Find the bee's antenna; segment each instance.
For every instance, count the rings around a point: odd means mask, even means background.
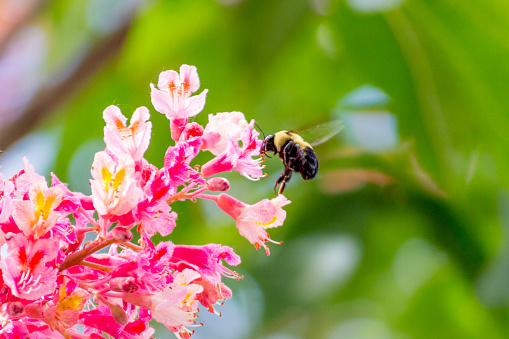
[[[255,125],[262,134],[265,140],[265,135],[263,131],[257,123],[255,121]]]
[[[266,154],[263,149],[264,148],[263,144],[264,145],[266,137],[263,131],[257,123],[255,121],[255,125],[260,132],[261,132],[263,136],[264,142],[262,145],[260,153],[263,155],[265,155],[270,158],[272,158]]]

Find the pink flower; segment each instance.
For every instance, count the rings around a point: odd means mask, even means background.
[[[20,230],[27,236],[37,239],[45,235],[49,230],[53,228],[61,216],[60,212],[56,210],[63,198],[65,192],[59,187],[55,187],[47,188],[46,179],[34,176],[32,183],[29,188],[28,193],[29,200],[15,201],[12,213],[13,218]]]
[[[213,305],[220,299],[226,299],[231,297],[231,292],[229,288],[221,282],[221,276],[238,279],[242,278],[237,273],[224,266],[222,262],[223,260],[230,265],[237,266],[240,262],[240,257],[234,253],[233,249],[227,246],[222,246],[218,244],[209,244],[202,246],[176,245],[173,252],[170,262],[178,271],[182,271],[187,268],[192,268],[202,275],[200,279],[194,281],[203,287],[203,291],[197,295],[197,298],[203,306],[207,307],[209,311],[214,312]]]
[[[191,94],[197,91],[200,86],[199,78],[195,66],[183,65],[180,68],[180,74],[172,70],[162,72],[159,77],[158,85],[158,89],[151,83],[151,97],[154,108],[159,112],[166,115],[172,125],[172,138],[178,142],[181,133],[187,122],[187,119],[196,115],[202,111],[205,104],[205,99],[207,90],[196,96],[191,97]]]
[[[200,285],[203,287],[203,291],[201,293],[197,294],[197,298],[201,305],[207,308],[211,313],[215,313],[214,305],[220,300],[224,300],[232,298],[232,293],[231,289],[222,283],[213,284],[212,282],[204,278],[200,279],[196,279],[195,283]]]
[[[95,156],[91,172],[94,180],[90,180],[92,191],[93,204],[98,213],[106,218],[113,215],[119,216],[127,213],[135,207],[142,197],[142,190],[136,185],[136,181],[134,177],[134,161],[128,154],[121,154],[116,163],[106,152],[98,152]]]
[[[150,298],[153,303],[151,309],[155,320],[164,324],[173,332],[179,332],[181,328],[191,324],[196,316],[198,305],[196,298],[196,294],[200,293],[203,289],[203,287],[192,282],[200,277],[199,273],[190,269],[185,269],[183,272],[179,272],[175,277],[170,289],[155,294]]]
[[[143,200],[138,206],[137,211],[137,215],[140,222],[140,229],[146,236],[150,237],[157,232],[163,236],[169,235],[173,230],[176,225],[177,214],[171,211],[171,208],[166,201],[167,197],[176,192],[176,187],[171,184],[170,180],[165,174],[165,170],[159,170],[156,168],[147,166],[143,168],[143,172],[148,178],[144,186],[144,192],[147,199]]]
[[[143,203],[138,206],[138,211],[140,219],[140,223],[143,231],[149,237],[157,233],[163,236],[166,236],[170,234],[176,226],[177,213],[173,212],[170,206],[164,201],[159,201],[154,204],[147,202]]]
[[[222,260],[223,260],[230,265],[237,266],[240,262],[240,257],[235,253],[231,247],[227,246],[222,246],[218,244],[208,244],[203,246],[183,245],[176,245],[173,250],[173,253],[170,260],[170,263],[176,265],[178,270],[182,270],[177,266],[182,265],[186,267],[192,266],[196,269],[203,275],[213,278],[214,282],[219,282],[221,279],[221,275],[232,277],[236,277],[236,275],[229,269],[222,265]]]
[[[234,111],[235,112],[222,113],[218,113],[214,115],[209,114],[209,122],[205,128],[203,134],[204,145],[203,148],[208,150],[215,155],[218,155],[222,153],[226,150],[228,141],[231,140],[238,141],[242,133],[248,125],[243,113]]]
[[[189,332],[186,327],[192,324],[196,317],[196,313],[198,309],[198,303],[196,295],[202,291],[203,287],[192,282],[200,277],[200,274],[190,269],[186,269],[176,274],[172,284],[167,286],[164,290],[153,293],[140,292],[130,293],[123,293],[122,298],[128,302],[150,310],[154,319],[159,322],[165,325],[170,331],[179,333],[180,337],[189,337]]]
[[[265,242],[270,241],[276,243],[270,239],[266,229],[269,228],[281,226],[286,218],[286,212],[281,208],[291,202],[281,194],[272,200],[265,199],[253,205],[245,204],[238,200],[224,193],[213,198],[219,207],[235,219],[239,233],[243,236],[258,249],[262,246],[265,248],[267,256],[271,254]]]
[[[161,290],[167,287],[172,280],[171,270],[168,264],[173,252],[174,243],[168,242],[160,242],[154,249],[152,243],[139,253],[128,250],[123,250],[119,256],[113,255],[117,253],[117,246],[112,246],[109,252],[111,260],[109,264],[115,268],[109,273],[112,278],[123,277],[134,277],[136,286],[139,287],[141,293],[145,291],[151,292],[157,290]]]
[[[167,149],[164,160],[164,168],[168,177],[171,181],[172,185],[176,187],[185,183],[194,183],[200,185],[204,185],[205,181],[198,172],[189,165],[192,160],[197,154],[199,151],[199,146],[196,142],[192,143],[184,142],[179,142],[173,147],[171,146]]]
[[[262,167],[260,166],[261,158],[257,159],[251,157],[259,155],[262,141],[257,138],[259,134],[253,129],[254,123],[253,119],[250,124],[243,130],[240,136],[239,140],[230,139],[226,140],[226,147],[225,151],[202,166],[201,170],[204,177],[208,177],[223,172],[227,172],[235,170],[249,179],[256,180],[263,176]],[[239,146],[238,140],[242,141],[242,147]]]
[[[3,274],[3,279],[5,283],[11,290],[12,294],[20,298],[30,300],[34,300],[51,293],[56,289],[56,280],[58,269],[54,267],[52,263],[57,256],[59,247],[57,241],[52,239],[40,239],[35,242],[30,241],[22,234],[14,234],[10,233],[7,237],[8,251],[8,255],[1,258],[0,263],[0,268]]]
[[[176,265],[178,270],[183,270],[178,268],[178,266],[183,265],[183,267],[192,267],[197,270],[200,274],[210,278],[216,283],[220,282],[221,275],[237,278],[238,275],[223,265],[222,260],[229,264],[235,266],[241,263],[239,255],[235,254],[232,248],[227,246],[222,246],[218,244],[208,244],[203,246],[183,245],[175,245],[170,261],[171,264]]]
[[[84,308],[86,303],[89,299],[89,294],[85,291],[81,289],[76,289],[74,283],[68,284],[69,279],[65,278],[66,282],[59,287],[59,292],[54,299],[47,302],[30,304],[25,307],[25,312],[30,318],[43,319],[46,324],[50,325],[52,329],[56,329],[61,333],[66,333],[66,330],[77,324],[79,318],[79,314]],[[73,286],[70,288],[66,287],[68,286]]]
[[[151,137],[152,123],[147,121],[150,117],[149,110],[145,107],[138,107],[131,118],[130,126],[126,126],[127,118],[121,112],[117,106],[111,105],[104,110],[103,115],[106,125],[104,128],[104,140],[109,151],[118,156],[123,153],[127,153],[136,161],[140,161],[148,147]]]

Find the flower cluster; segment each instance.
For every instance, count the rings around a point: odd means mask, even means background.
[[[222,281],[222,277],[240,279],[239,274],[224,265],[238,266],[240,259],[231,247],[214,244],[200,246],[175,244],[170,241],[155,243],[150,239],[155,233],[168,237],[176,225],[177,213],[171,209],[174,201],[205,199],[212,200],[234,219],[239,232],[258,249],[263,246],[269,256],[267,228],[281,226],[287,214],[281,208],[289,202],[282,194],[271,200],[265,199],[253,205],[246,204],[225,193],[230,185],[227,179],[214,175],[234,170],[254,181],[263,176],[259,155],[261,141],[253,127],[254,120],[248,123],[241,112],[211,114],[205,127],[187,120],[203,110],[207,91],[191,96],[201,87],[195,66],[182,65],[180,72],[170,71],[161,72],[157,87],[151,84],[151,99],[156,110],[166,115],[170,122],[171,138],[176,142],[165,152],[163,168],[158,168],[143,158],[149,145],[152,127],[147,107],[136,108],[128,126],[127,119],[116,106],[109,106],[103,111],[105,150],[96,154],[91,169],[91,196],[71,191],[53,173],[50,185],[24,158],[24,168],[11,178],[0,179],[0,338],[102,338],[106,335],[116,338],[148,338],[155,332],[149,325],[150,319],[162,323],[179,338],[189,338],[193,332],[189,327],[198,326],[195,319],[200,305],[211,312],[218,303],[231,297],[231,291]],[[190,164],[200,151],[212,152],[211,160],[201,166]],[[140,233],[138,243],[133,242],[133,229]]]

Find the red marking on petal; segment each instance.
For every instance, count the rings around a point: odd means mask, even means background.
[[[190,85],[188,81],[185,81],[182,83],[183,91],[186,95],[191,91],[189,89]]]
[[[25,247],[21,247],[19,253],[18,257],[20,262],[24,265],[27,263],[28,259],[26,253],[26,249]]]
[[[139,121],[135,121],[130,127],[131,131],[132,131],[133,135],[136,134],[137,130],[140,126],[140,122]]]
[[[115,121],[115,125],[118,130],[121,130],[125,128],[126,126],[124,124],[120,119],[116,118]]]
[[[42,251],[37,251],[32,257],[28,265],[31,269],[36,269],[39,265],[44,255],[43,255]]]

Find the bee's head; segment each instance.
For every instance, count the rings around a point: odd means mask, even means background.
[[[277,152],[274,142],[274,139],[275,135],[269,135],[265,137],[262,143],[261,149],[260,153],[265,154],[269,151],[271,151],[275,153]]]

